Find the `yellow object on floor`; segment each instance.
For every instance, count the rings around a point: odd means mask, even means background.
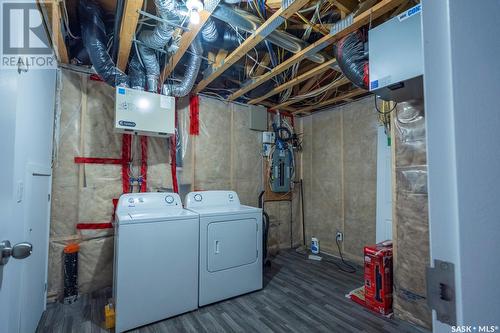
[[[105,305],[105,327],[106,329],[110,329],[115,327],[115,310],[113,304],[110,303],[110,304]]]

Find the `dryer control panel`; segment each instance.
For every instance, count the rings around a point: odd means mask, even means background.
[[[234,207],[239,207],[240,203],[239,198],[236,192],[232,191],[199,191],[195,192],[191,192],[186,195],[185,202],[186,208],[192,208],[190,209],[200,208],[215,207],[219,206]]]

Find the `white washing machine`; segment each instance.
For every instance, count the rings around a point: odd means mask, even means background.
[[[115,302],[116,324],[115,332],[121,332],[196,309],[198,305],[199,218],[196,213],[183,209],[179,195],[174,193],[134,193],[121,195],[116,211],[115,234],[115,250],[113,294]]]
[[[233,191],[203,191],[189,193],[185,200],[185,207],[200,215],[199,280],[199,295],[198,304],[201,306],[257,290],[262,288],[262,209],[241,205],[237,194]]]

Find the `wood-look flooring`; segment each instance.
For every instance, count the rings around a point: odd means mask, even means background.
[[[374,313],[356,304],[345,297],[346,293],[364,283],[361,269],[355,274],[342,273],[332,262],[326,261],[319,262],[306,259],[304,255],[289,249],[282,252],[272,260],[272,266],[266,268],[264,286],[262,290],[203,307],[195,311],[139,328],[130,332],[148,333],[159,332],[333,332],[354,332],[427,333],[427,331],[396,319],[389,319]],[[70,305],[58,303],[49,304],[40,321],[37,332],[90,332],[107,332],[103,327],[104,315],[104,305],[111,294],[111,288],[83,296],[75,303]]]

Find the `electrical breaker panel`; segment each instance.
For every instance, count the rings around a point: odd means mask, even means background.
[[[272,159],[271,184],[271,191],[278,193],[285,193],[290,191],[291,173],[291,159],[292,157],[290,152],[287,148],[282,150],[276,150],[273,155]]]
[[[116,87],[115,110],[115,131],[117,132],[150,136],[165,137],[175,134],[175,99],[174,97],[122,87]]]

